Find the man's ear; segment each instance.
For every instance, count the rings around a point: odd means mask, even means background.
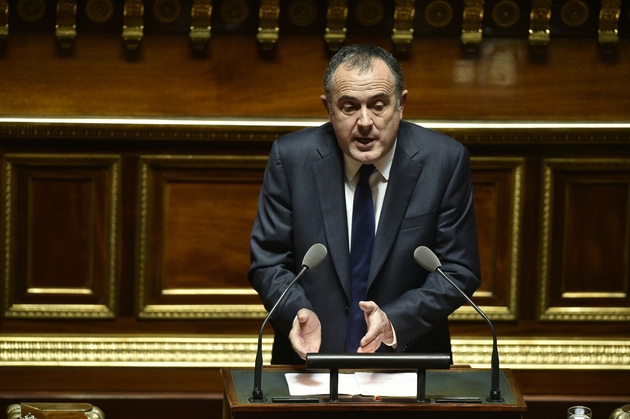
[[[326,96],[321,94],[320,99],[325,108],[328,115],[332,114],[331,113],[331,107]]]
[[[399,110],[402,112],[408,96],[408,92],[409,91],[405,90],[401,93],[399,104],[400,102]]]

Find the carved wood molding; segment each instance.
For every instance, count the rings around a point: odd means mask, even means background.
[[[89,367],[253,367],[257,345],[257,338],[253,336],[214,335],[208,336],[151,336],[101,335],[88,336],[66,335],[1,335],[0,340],[0,366]],[[548,338],[499,337],[499,351],[502,368],[545,370],[630,370],[630,339]],[[465,337],[453,337],[452,342],[454,362],[480,368],[489,368],[492,349],[492,339]],[[263,340],[263,357],[265,365],[270,363],[273,339],[266,336]]]

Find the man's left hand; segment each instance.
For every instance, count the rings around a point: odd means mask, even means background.
[[[394,340],[393,328],[387,314],[380,309],[377,304],[372,301],[362,301],[358,304],[364,312],[365,319],[367,326],[367,333],[361,340],[361,345],[357,352],[360,353],[374,353],[380,347],[383,342],[391,344]]]

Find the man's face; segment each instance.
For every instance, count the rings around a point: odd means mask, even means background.
[[[387,65],[382,60],[375,60],[371,71],[360,73],[355,69],[348,69],[342,64],[337,68],[333,76],[330,103],[324,94],[321,99],[326,108],[330,110],[329,117],[334,129],[339,145],[345,154],[355,160],[364,164],[371,164],[379,160],[391,150],[395,141],[407,94],[406,90],[402,92],[400,100],[400,107],[397,107],[393,77]]]

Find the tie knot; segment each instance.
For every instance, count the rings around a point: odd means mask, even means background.
[[[359,183],[366,183],[369,181],[369,177],[370,177],[375,168],[375,166],[371,164],[367,165],[362,165],[360,169],[359,170],[360,175],[359,179]]]

